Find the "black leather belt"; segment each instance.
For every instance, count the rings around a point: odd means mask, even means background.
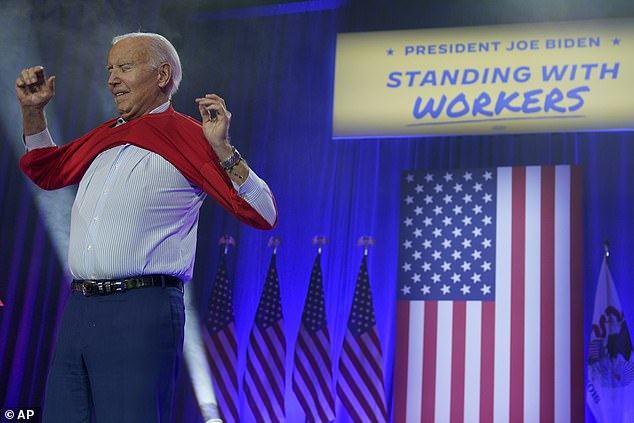
[[[71,290],[74,292],[81,292],[84,296],[99,295],[105,295],[117,292],[124,292],[129,289],[154,286],[171,287],[177,287],[183,292],[183,283],[178,277],[163,275],[146,275],[142,276],[120,279],[92,280],[73,280],[71,284]]]

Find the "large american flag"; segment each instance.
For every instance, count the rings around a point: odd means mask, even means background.
[[[250,340],[247,351],[247,366],[245,376],[245,392],[248,402],[257,422],[282,422],[285,418],[284,402],[285,382],[285,339],[283,329],[283,321],[279,282],[276,266],[276,256],[275,251],[271,258],[266,280],[256,314],[254,326],[250,335]]]
[[[330,340],[326,319],[322,272],[320,263],[321,253],[318,253],[313,264],[307,297],[305,302],[300,329],[295,349],[293,380],[293,389],[306,415],[307,421],[314,422],[328,422],[334,420],[334,399],[332,391],[332,378]]]
[[[579,170],[568,166],[506,168],[404,173],[401,188],[396,353],[395,351],[394,422],[580,422],[584,420],[583,341],[581,180]]]
[[[377,423],[388,421],[384,390],[381,348],[377,332],[367,266],[367,255],[364,254],[358,276],[350,314],[339,363],[340,375],[337,382],[337,393],[354,421],[358,423],[372,422]]]
[[[233,303],[233,287],[227,276],[226,254],[222,254],[220,260],[210,298],[206,322],[208,336],[205,336],[205,343],[211,357],[209,361],[212,372],[219,409],[222,418],[225,423],[239,422],[238,406],[237,359],[237,347]]]

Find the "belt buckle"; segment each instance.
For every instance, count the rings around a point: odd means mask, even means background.
[[[110,294],[116,292],[126,292],[126,284],[124,280],[118,280],[113,282],[111,281],[83,281],[81,291],[84,296],[87,297],[98,294],[101,295],[105,295]]]
[[[125,292],[126,290],[126,284],[124,280],[119,280],[110,284],[111,290],[110,292]]]

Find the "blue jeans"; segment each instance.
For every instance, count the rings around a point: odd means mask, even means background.
[[[56,350],[48,376],[43,413],[43,423],[89,423],[93,415],[98,423],[167,423],[171,421],[172,406],[178,366],[182,355],[185,316],[182,292],[178,288],[144,287],[103,296],[97,295],[86,297],[74,291],[67,302],[58,335]]]

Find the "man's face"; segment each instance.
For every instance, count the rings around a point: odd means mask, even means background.
[[[160,88],[165,85],[160,81],[160,72],[149,65],[149,56],[146,46],[147,41],[141,38],[133,38],[120,39],[110,50],[108,58],[108,69],[110,73],[108,81],[109,88],[112,93],[119,112],[123,118],[129,121],[148,113],[155,108],[167,101],[167,95]]]

